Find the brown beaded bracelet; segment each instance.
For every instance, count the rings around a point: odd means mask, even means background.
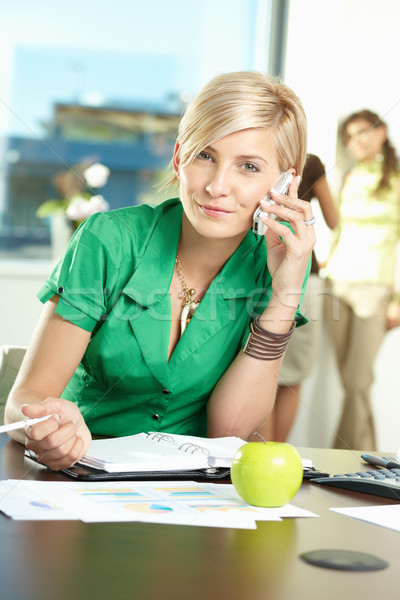
[[[262,360],[275,360],[281,357],[284,353],[291,337],[296,327],[295,321],[289,332],[281,334],[270,332],[259,325],[259,316],[250,325],[250,333],[247,339],[243,352],[254,358]]]

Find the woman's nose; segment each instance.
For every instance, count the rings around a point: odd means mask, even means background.
[[[226,172],[222,170],[217,170],[211,180],[206,186],[205,188],[208,194],[213,198],[217,198],[220,196],[224,196],[230,194],[230,184],[228,176]]]

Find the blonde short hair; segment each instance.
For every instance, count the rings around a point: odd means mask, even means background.
[[[180,165],[183,166],[191,163],[200,151],[227,135],[249,128],[267,128],[274,130],[274,140],[280,168],[283,172],[294,166],[297,174],[301,175],[305,163],[307,139],[307,122],[303,107],[299,99],[290,88],[276,80],[257,72],[246,71],[228,73],[217,76],[204,86],[188,106],[181,120],[178,135]],[[173,176],[171,183],[177,180]]]

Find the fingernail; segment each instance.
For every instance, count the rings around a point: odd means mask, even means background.
[[[276,205],[276,202],[270,199],[268,200],[263,199],[260,204],[265,207],[272,205]]]

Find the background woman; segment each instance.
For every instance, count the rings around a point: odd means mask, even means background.
[[[327,300],[327,315],[345,395],[342,413],[334,445],[338,448],[375,449],[376,445],[373,416],[370,401],[370,392],[374,377],[373,368],[375,359],[387,329],[399,324],[399,296],[394,287],[396,250],[400,228],[400,185],[398,160],[394,149],[388,138],[386,124],[374,112],[363,110],[349,116],[341,126],[342,140],[356,161],[346,176],[340,196],[340,217],[336,240],[327,264],[327,274],[333,295]]]

